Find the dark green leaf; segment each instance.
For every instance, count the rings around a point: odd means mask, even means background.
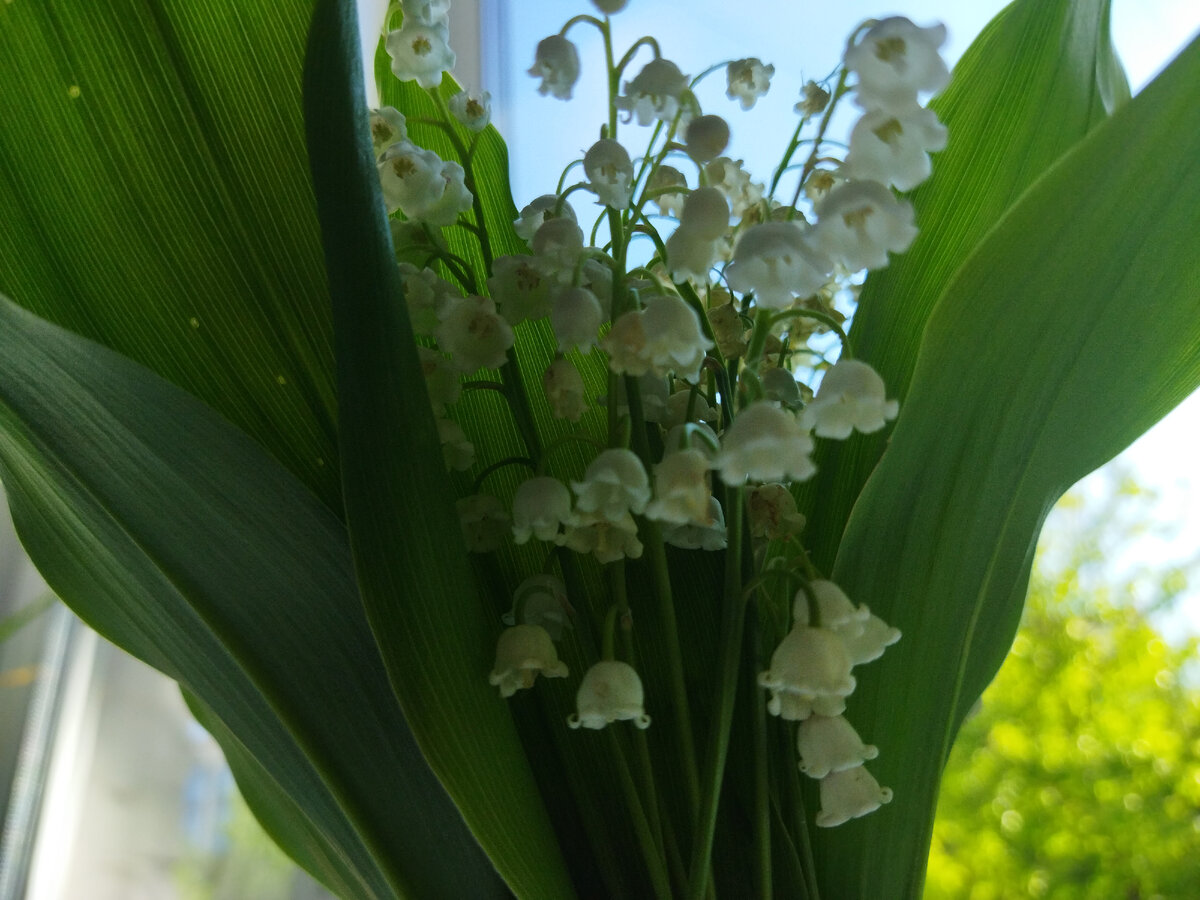
[[[521,897],[563,898],[574,892],[524,751],[506,707],[485,679],[498,629],[471,576],[432,413],[402,295],[366,126],[354,7],[348,0],[319,1],[306,64],[305,87],[309,148],[333,296],[344,494],[355,565],[368,615],[379,640],[392,683],[424,753],[484,849],[514,891]]]
[[[334,509],[338,508],[332,345],[327,293],[304,147],[300,100],[301,67],[311,0],[75,0],[0,4],[0,254],[0,290],[38,314],[133,358],[207,402],[261,443]]]
[[[961,719],[997,669],[1016,631],[1037,534],[1047,510],[1069,485],[1120,451],[1200,384],[1200,238],[1194,225],[1200,194],[1200,44],[1197,40],[1145,91],[1095,130],[1038,181],[994,228],[955,275],[929,321],[907,402],[885,454],[854,509],[834,572],[849,594],[901,628],[905,637],[879,661],[864,669],[849,712],[873,729],[864,737],[881,745],[881,758],[870,766],[897,794],[892,804],[871,817],[820,836],[826,895],[830,897],[918,897],[940,772]]]
[[[907,253],[893,257],[890,267],[872,274],[863,289],[851,333],[856,354],[881,372],[891,396],[906,397],[925,325],[946,284],[973,248],[1015,200],[1049,166],[1129,96],[1128,87],[1112,47],[1108,31],[1109,0],[1020,0],[1004,10],[974,42],[957,66],[950,86],[932,105],[950,130],[948,149],[936,155],[934,176],[911,195],[921,233]],[[817,477],[807,491],[824,527],[812,536],[815,554],[824,565],[831,562],[855,499],[886,447],[886,432],[839,442],[821,442]]]
[[[315,874],[350,897],[488,896],[496,877],[419,753],[391,692],[355,589],[344,528],[334,515],[260,447],[200,402],[136,364],[0,299],[0,468],[21,539],[52,588],[99,632],[174,678],[208,706],[239,774],[270,775],[249,794],[305,817],[290,826],[309,843],[300,859],[317,867]]]

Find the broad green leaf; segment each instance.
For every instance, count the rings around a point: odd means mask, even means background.
[[[968,254],[1013,202],[1049,166],[1128,97],[1129,90],[1109,37],[1109,0],[1019,0],[1004,10],[979,36],[955,68],[950,87],[931,104],[949,129],[949,147],[934,156],[934,176],[911,194],[921,232],[911,248],[866,280],[851,332],[855,353],[881,372],[890,395],[905,399],[925,325],[946,284]],[[836,442],[820,441],[817,476],[808,490],[812,509],[818,511],[824,527],[812,535],[812,549],[823,566],[831,563],[852,505],[887,444],[886,432]]]
[[[527,758],[507,708],[486,681],[497,629],[471,574],[416,349],[401,290],[366,126],[354,4],[345,0],[321,0],[313,22],[304,82],[309,148],[334,308],[343,489],[355,567],[369,618],[377,636],[393,686],[421,748],[477,838],[513,891],[522,897],[563,898],[574,893]]]
[[[311,0],[61,0],[0,3],[0,260],[0,290],[40,315],[135,359],[208,403],[261,443],[335,510],[339,504],[331,327],[318,233],[305,154],[300,102],[300,77]]]
[[[929,322],[910,391],[887,450],[854,509],[833,573],[849,594],[901,628],[905,637],[878,662],[864,668],[849,710],[882,752],[870,768],[897,794],[891,805],[859,822],[819,835],[826,895],[840,897],[911,897],[919,895],[940,772],[961,719],[998,668],[1016,630],[1038,531],[1049,507],[1068,486],[1121,450],[1200,384],[1200,238],[1194,224],[1200,196],[1200,41],[1196,41],[1145,91],[1097,128],[1030,188],[972,254],[952,280]]]
[[[424,761],[395,702],[355,590],[344,526],[325,506],[251,440],[203,404],[124,357],[37,318],[9,301],[0,299],[0,469],[21,540],[53,589],[102,634],[175,679],[206,705],[240,775],[271,776],[248,787],[271,824],[271,804],[305,816],[292,827],[310,846],[288,845],[346,897],[487,896],[498,881]]]

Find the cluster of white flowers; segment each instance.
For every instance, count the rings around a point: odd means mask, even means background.
[[[851,668],[879,658],[886,647],[900,639],[900,633],[869,612],[865,605],[855,606],[834,582],[814,579],[794,596],[792,629],[774,651],[769,668],[759,675],[759,684],[771,692],[767,711],[786,720],[801,722],[796,732],[800,771],[820,781],[821,809],[816,818],[818,826],[831,827],[871,812],[892,799],[892,790],[880,786],[862,765],[879,754],[876,747],[864,744],[851,724],[844,717],[847,699],[857,685]]]
[[[930,175],[930,155],[946,143],[946,130],[922,101],[947,84],[948,72],[938,53],[946,32],[897,17],[869,23],[846,51],[837,83],[801,85],[797,131],[768,188],[728,154],[732,130],[726,118],[703,110],[692,80],[647,37],[608,70],[609,106],[599,135],[550,192],[528,202],[512,225],[529,252],[481,256],[487,268],[453,255],[436,230],[453,226],[473,206],[470,149],[449,162],[410,141],[405,117],[390,107],[373,112],[370,125],[385,203],[425,235],[430,252],[423,266],[401,263],[405,295],[448,468],[464,470],[475,466],[472,443],[452,415],[465,379],[482,369],[501,369],[501,378],[472,385],[523,392],[516,357],[541,375],[543,413],[580,425],[578,436],[604,447],[571,474],[556,472],[549,448],[512,461],[537,471],[517,484],[509,503],[476,489],[458,502],[463,539],[478,554],[541,541],[548,561],[574,551],[605,565],[642,557],[648,540],[708,552],[730,547],[721,499],[741,504],[756,566],[804,558],[804,521],[791,486],[814,476],[816,441],[879,432],[900,413],[878,372],[854,357],[842,326],[863,270],[880,269],[917,237],[913,207],[895,192],[911,190]],[[837,586],[814,576],[794,598],[791,627],[759,677],[770,713],[795,723],[800,769],[820,782],[819,825],[831,826],[864,814],[892,799],[862,765],[877,755],[842,715],[855,686],[854,667],[878,658],[900,634],[862,606],[854,607]],[[570,633],[574,616],[561,581],[544,571],[519,585],[498,642],[491,682],[505,698],[534,685],[537,676],[566,677],[555,643]],[[396,76],[434,91],[455,59],[447,41],[447,0],[401,0],[404,24],[385,41]],[[603,659],[586,669],[568,726],[590,729],[625,720],[647,728],[642,680],[629,664],[613,659],[610,633]],[[581,55],[567,33],[587,23],[612,40],[608,17],[624,9],[626,0],[592,0],[604,19],[581,15],[538,43],[530,70],[542,95],[569,101],[581,74]],[[776,67],[749,56],[724,65],[727,99],[747,111],[770,89]],[[478,141],[490,122],[490,96],[463,91],[440,106],[445,126],[466,141]],[[835,154],[823,137],[834,106],[847,96],[862,110],[844,154]],[[807,343],[815,333],[837,334],[842,346],[836,362]],[[601,403],[611,429],[602,440],[586,434]],[[635,265],[628,253],[632,237],[646,235],[649,259]],[[554,339],[520,343],[518,329],[542,329]],[[653,55],[631,78],[623,77],[638,53]],[[796,184],[790,204],[774,197],[790,177]],[[803,166],[790,159],[801,145],[812,149]],[[603,368],[607,386],[600,397],[595,373]],[[811,123],[819,130],[805,142],[798,137]],[[485,466],[478,481],[511,461]],[[483,240],[483,222],[465,223]],[[567,186],[575,165],[583,179]]]

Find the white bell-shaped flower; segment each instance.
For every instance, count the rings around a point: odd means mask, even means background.
[[[437,418],[436,423],[443,456],[443,460],[447,468],[453,471],[464,471],[470,468],[474,464],[475,456],[474,446],[468,439],[460,425],[452,420],[444,418]]]
[[[703,237],[713,240],[723,237],[729,229],[730,211],[728,203],[724,195],[720,190],[710,187],[702,187],[691,192],[685,199],[680,223],[680,227],[694,232]]]
[[[727,535],[722,506],[711,494],[708,499],[708,507],[705,521],[680,524],[666,524],[663,528],[663,538],[666,543],[683,549],[712,551],[723,550],[727,545]]]
[[[578,513],[573,514],[564,534],[559,540],[560,544],[579,553],[591,553],[599,563],[604,564],[627,558],[634,559],[640,558],[644,548],[637,536],[636,524],[629,512],[614,520],[596,513]]]
[[[790,306],[796,296],[807,297],[816,293],[827,281],[832,268],[830,260],[814,246],[809,234],[794,222],[767,222],[749,228],[742,236],[735,248],[732,262],[727,266],[725,273],[729,286],[740,293],[753,292],[757,306],[773,309],[782,309]]]
[[[725,157],[718,157],[705,165],[704,170],[706,183],[717,188],[729,199],[734,216],[742,216],[764,198],[764,185],[752,181],[741,160],[736,161]]]
[[[815,822],[818,827],[833,827],[872,812],[892,800],[893,793],[890,788],[882,787],[864,767],[860,766],[838,772],[832,772],[820,780],[820,797],[821,809],[817,814]]]
[[[466,372],[473,372],[481,368],[500,368],[506,361],[506,351],[515,343],[512,328],[497,312],[491,298],[472,295],[450,303],[436,332],[436,336],[440,347],[451,354],[456,364]]]
[[[720,156],[727,148],[730,138],[730,129],[728,123],[720,116],[709,114],[696,117],[690,121],[685,132],[684,144],[687,154],[698,163],[706,163]]]
[[[666,429],[671,430],[688,423],[711,422],[716,420],[717,416],[716,410],[711,407],[702,392],[685,386],[683,389],[675,391],[667,399],[665,411],[661,424]],[[674,445],[664,442],[668,450],[682,449],[678,444]],[[703,441],[695,441],[697,447],[704,447]]]
[[[769,483],[750,489],[747,498],[747,517],[751,535],[756,538],[763,538],[771,540],[781,539],[801,532],[806,524],[806,517],[798,511],[796,502],[790,491],[783,484]]]
[[[448,27],[448,19],[450,7],[450,0],[402,0],[402,6],[405,21],[414,21],[427,26],[440,26]]]
[[[615,721],[632,721],[640,730],[650,726],[651,718],[644,712],[644,689],[639,675],[633,667],[621,661],[606,660],[594,664],[584,675],[577,694],[576,703],[577,712],[568,717],[568,725],[572,728],[600,729]]]
[[[764,65],[758,58],[747,58],[730,62],[727,67],[727,97],[740,101],[742,109],[747,110],[753,107],[758,99],[767,92],[775,69],[773,65]]]
[[[864,744],[853,726],[841,715],[835,716],[813,715],[802,722],[797,731],[797,748],[800,759],[799,764],[800,771],[813,778],[823,778],[831,772],[837,772],[861,766],[864,761],[878,757],[878,747]]]
[[[849,271],[884,268],[888,263],[888,251],[899,253],[908,249],[918,232],[913,221],[913,208],[908,202],[899,200],[884,185],[874,181],[851,181],[834,188],[817,206],[819,221],[815,231],[818,244],[825,253]]]
[[[760,371],[760,378],[765,399],[780,403],[783,407],[793,410],[800,408],[802,400],[800,386],[795,377],[791,372],[784,368],[773,367]]]
[[[580,61],[577,49],[573,43],[561,35],[553,35],[540,41],[536,48],[534,65],[528,70],[528,75],[543,79],[538,88],[539,93],[543,95],[549,94],[558,99],[567,100],[571,99],[573,88],[579,77],[580,69]]]
[[[465,171],[457,162],[447,161],[442,163],[440,174],[444,183],[444,189],[440,198],[428,208],[408,217],[435,227],[442,227],[454,224],[462,213],[472,208],[473,196],[464,183]]]
[[[666,216],[681,217],[686,194],[687,180],[683,173],[671,166],[663,165],[655,169],[648,180],[647,192],[651,194],[661,213]],[[679,191],[668,190],[676,187],[683,189]]]
[[[469,552],[480,553],[492,552],[500,548],[510,529],[511,520],[501,501],[492,495],[476,494],[457,499],[456,504],[461,529]]]
[[[814,715],[827,716],[838,716],[846,711],[845,696],[814,697],[783,691],[773,691],[767,705],[768,712],[786,721],[803,721]]]
[[[519,585],[514,594],[514,607],[519,611],[521,623],[543,627],[553,640],[557,642],[562,636],[564,631],[571,628],[566,590],[562,581],[553,575],[543,573],[531,576]]]
[[[445,192],[445,182],[441,174],[443,162],[435,152],[419,147],[406,140],[392,144],[382,155],[377,165],[384,199],[390,213],[398,209],[409,219],[417,218],[418,213],[429,208],[439,201]]]
[[[846,67],[857,75],[856,102],[865,109],[899,110],[913,106],[917,101],[918,94],[940,91],[949,82],[949,70],[938,52],[946,38],[946,28],[942,24],[922,28],[903,17],[890,17],[882,20],[869,29],[859,42],[846,50],[844,60]]]
[[[557,418],[578,422],[586,408],[585,388],[582,377],[573,364],[565,358],[559,357],[550,364],[543,375],[542,384],[544,393],[553,415]]]
[[[512,530],[516,544],[526,544],[531,536],[543,541],[554,541],[558,539],[560,527],[567,522],[571,514],[571,499],[567,486],[553,477],[539,476],[523,481],[516,490],[513,501]]]
[[[843,637],[860,632],[871,613],[864,603],[856,607],[842,589],[831,580],[817,579],[809,582],[808,587],[816,601],[820,619],[820,627],[834,630],[839,636]],[[796,625],[810,625],[809,593],[802,589],[795,594],[793,604],[793,619]]]
[[[369,126],[371,134],[374,153],[377,160],[389,147],[395,144],[407,140],[406,120],[403,114],[393,107],[387,106],[375,110],[371,110],[369,114]]]
[[[772,403],[760,402],[743,409],[724,433],[721,449],[713,461],[713,468],[720,471],[722,480],[731,485],[742,485],[748,480],[760,482],[804,481],[817,471],[810,457],[815,446],[808,432],[802,428],[796,416]]]
[[[901,632],[874,614],[870,614],[863,622],[855,623],[855,627],[845,626],[834,629],[842,639],[853,665],[857,666],[871,662],[882,656],[886,648],[896,643],[901,637]]]
[[[806,117],[810,117],[824,111],[831,98],[831,94],[827,89],[813,81],[809,80],[802,86],[802,99],[794,107],[796,112]]]
[[[589,182],[590,189],[596,193],[600,202],[612,209],[624,209],[629,205],[634,175],[633,165],[628,153],[618,141],[607,139],[601,139],[592,145],[585,155],[583,161],[584,170]]]
[[[531,244],[537,232],[545,221],[554,218],[567,218],[573,222],[577,222],[575,212],[569,203],[563,203],[559,210],[559,197],[555,194],[546,194],[538,197],[521,209],[520,216],[513,224],[517,233],[522,239]]]
[[[571,484],[577,498],[577,508],[582,513],[593,513],[612,522],[619,522],[629,513],[640,514],[644,511],[651,495],[649,479],[640,459],[632,451],[622,448],[609,448],[601,452],[586,469],[583,480]]]
[[[707,283],[710,271],[719,257],[719,249],[718,241],[708,238],[694,230],[679,226],[668,238],[665,244],[669,265],[670,276],[674,282],[681,283],[690,279],[702,284]]]
[[[457,401],[461,393],[460,373],[443,354],[433,348],[417,345],[418,356],[428,393],[435,416],[444,416],[447,406]]]
[[[813,429],[818,436],[836,439],[846,439],[854,429],[869,434],[881,429],[898,414],[898,400],[886,400],[886,391],[882,378],[867,363],[853,359],[841,359],[826,372],[815,397],[803,411],[801,420],[804,427]]]
[[[797,625],[787,634],[773,653],[769,670],[759,674],[758,685],[773,691],[796,694],[805,697],[845,697],[853,692],[856,682],[851,673],[851,660],[841,639],[831,630]]]
[[[501,634],[497,643],[495,663],[489,678],[490,684],[499,688],[500,696],[504,698],[510,697],[518,690],[532,688],[539,673],[548,678],[566,677],[568,673],[567,665],[559,660],[553,641],[545,629],[537,625],[519,624],[506,629]]]
[[[418,269],[408,262],[400,262],[398,266],[402,279],[405,302],[414,331],[420,335],[432,336],[436,331],[443,312],[449,304],[463,298],[456,285],[441,278],[430,268]]]
[[[688,88],[688,80],[675,64],[666,59],[658,58],[649,62],[633,80],[625,83],[625,94],[615,99],[616,107],[631,114],[641,126],[645,126],[656,120],[671,123],[680,109],[680,98]]]
[[[646,337],[644,352],[651,371],[659,375],[665,375],[672,371],[684,377],[692,377],[696,375],[712,342],[705,337],[699,317],[693,309],[678,295],[670,293],[654,296],[648,299],[642,312]]]
[[[571,284],[576,265],[583,254],[583,234],[574,219],[565,217],[549,218],[540,226],[535,234],[531,244],[535,257],[535,264],[541,273],[562,285]]]
[[[580,286],[585,287],[595,295],[601,306],[605,320],[611,318],[612,295],[613,285],[613,270],[611,266],[600,259],[590,256],[584,259],[579,272]]]
[[[525,255],[512,255],[495,258],[493,265],[493,273],[487,282],[490,293],[497,304],[501,315],[512,325],[528,320],[536,320],[549,315],[551,281],[542,274],[534,264],[532,257]]]
[[[897,113],[880,110],[867,111],[852,130],[843,172],[852,179],[877,181],[903,191],[911,190],[928,178],[932,170],[929,153],[945,149],[948,132],[933,110],[916,106]]]
[[[593,293],[584,287],[567,287],[557,292],[551,305],[550,318],[552,328],[556,337],[559,351],[564,352],[574,346],[584,353],[597,343],[599,329],[603,320],[603,313],[600,303]]]
[[[400,81],[416,80],[422,88],[437,88],[441,83],[443,73],[452,70],[456,61],[456,55],[447,42],[447,29],[441,24],[427,25],[406,17],[401,29],[389,33],[385,41],[385,48],[391,59],[391,70]]]
[[[674,524],[700,523],[708,524],[709,499],[711,495],[706,478],[709,466],[709,459],[702,451],[695,449],[668,451],[661,461],[654,466],[654,498],[646,507],[646,516],[651,519]]]
[[[460,91],[450,98],[447,105],[454,118],[468,130],[472,132],[479,132],[486,128],[491,118],[491,93],[486,91],[476,94],[465,91]]]

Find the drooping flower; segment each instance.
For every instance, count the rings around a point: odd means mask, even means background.
[[[740,485],[749,480],[761,482],[802,481],[812,476],[816,470],[810,456],[814,448],[812,439],[793,414],[770,402],[760,402],[743,409],[724,433],[721,449],[713,461],[713,468],[719,470],[723,481],[731,485]]]
[[[526,320],[537,320],[550,314],[550,290],[552,282],[539,271],[531,257],[526,255],[511,255],[496,258],[493,264],[493,274],[488,280],[489,291],[496,302],[500,313],[511,326]]]
[[[692,159],[699,163],[706,163],[720,156],[727,148],[730,138],[730,128],[726,121],[719,116],[710,114],[697,117],[690,121],[685,132],[685,150]]]
[[[661,461],[654,466],[654,498],[646,508],[646,516],[651,519],[674,524],[709,523],[708,504],[710,493],[706,478],[709,465],[708,457],[698,449],[684,449],[666,452]]]
[[[798,512],[796,502],[789,490],[783,484],[769,483],[750,489],[747,498],[747,517],[752,537],[758,538],[779,539],[801,532],[806,524],[805,516]]]
[[[787,409],[795,410],[799,408],[802,400],[800,386],[793,374],[786,369],[777,367],[769,367],[761,371],[760,378],[763,389],[763,395],[765,399],[777,402]]]
[[[481,368],[499,368],[505,364],[507,350],[513,345],[514,337],[511,327],[496,311],[492,298],[472,295],[450,303],[435,334],[440,347],[451,354],[456,364],[469,373]]]
[[[633,667],[621,661],[606,660],[594,664],[584,675],[576,697],[576,713],[568,717],[568,725],[572,728],[600,729],[615,721],[631,721],[640,729],[646,729],[652,721],[644,710],[644,689],[639,675]]]
[[[519,218],[514,221],[514,227],[518,235],[528,243],[532,243],[535,235],[545,221],[554,218],[565,217],[576,223],[576,215],[569,203],[563,203],[557,211],[559,197],[555,194],[546,194],[538,197],[522,208]]]
[[[679,226],[712,240],[722,237],[729,228],[730,209],[727,200],[720,190],[710,187],[702,187],[691,192],[685,199]]]
[[[647,191],[654,195],[654,201],[658,206],[663,215],[678,217],[682,214],[682,210],[686,195],[685,191],[672,191],[667,189],[677,187],[686,189],[687,181],[682,172],[675,168],[667,165],[663,165],[656,168],[651,175],[647,185]]]
[[[502,632],[497,642],[495,664],[488,680],[491,685],[498,687],[502,698],[510,697],[518,690],[532,688],[539,673],[548,678],[566,677],[568,673],[567,665],[559,660],[553,641],[545,629],[539,626],[526,624],[517,624]]]
[[[454,403],[461,394],[460,372],[441,352],[429,347],[417,346],[418,355],[427,390],[435,416],[444,416],[448,405]]]
[[[404,115],[393,107],[386,106],[375,110],[371,110],[369,114],[369,126],[371,134],[374,153],[377,159],[390,147],[394,144],[407,140],[406,120]]]
[[[380,175],[382,192],[389,212],[400,210],[406,218],[438,227],[453,224],[460,213],[472,207],[472,196],[464,184],[464,171],[458,163],[441,160],[433,151],[420,148],[408,141],[402,141],[392,145],[381,156],[377,166]]]
[[[401,29],[389,33],[385,41],[385,48],[391,59],[391,70],[400,81],[416,80],[422,88],[437,88],[441,83],[443,73],[452,70],[456,61],[456,55],[447,42],[447,29],[442,25],[428,25],[406,17]]]
[[[639,125],[647,125],[656,120],[671,123],[680,109],[680,99],[688,87],[688,80],[674,63],[661,57],[648,62],[633,80],[625,83],[623,96],[615,98],[615,104],[618,109],[628,112],[636,119]]]
[[[585,387],[581,375],[570,361],[560,356],[549,365],[543,375],[542,386],[553,415],[557,418],[578,422],[586,408]]]
[[[578,553],[591,553],[599,563],[604,564],[627,558],[636,559],[641,557],[644,548],[637,536],[636,524],[630,514],[626,513],[615,520],[595,513],[582,513],[576,512],[572,516],[565,533],[559,540],[561,544]]]
[[[571,99],[573,88],[578,79],[580,71],[580,62],[578,52],[573,43],[561,35],[553,35],[540,41],[536,48],[534,64],[528,72],[531,76],[543,79],[537,90],[543,95],[549,94],[558,99],[567,100]]]
[[[913,208],[908,202],[899,200],[882,184],[872,181],[851,181],[834,188],[817,206],[819,221],[815,230],[817,242],[823,251],[850,271],[882,268],[888,264],[888,252],[902,252],[908,249],[917,234],[917,229],[913,223]]]
[[[595,192],[600,202],[610,208],[619,210],[628,207],[631,197],[634,169],[628,153],[618,141],[607,139],[601,139],[593,144],[584,156],[583,165],[591,190]]]
[[[419,269],[407,262],[400,262],[398,266],[402,276],[405,301],[414,331],[421,335],[432,336],[437,329],[442,313],[450,303],[461,299],[462,295],[456,285],[443,279],[429,268]]]
[[[572,280],[576,265],[583,254],[583,233],[573,218],[563,217],[549,218],[539,227],[532,240],[532,246],[535,256],[535,264],[540,272],[562,285],[569,284]]]
[[[816,602],[821,627],[833,630],[841,637],[860,632],[870,613],[864,603],[856,607],[840,587],[831,581],[823,579],[814,579],[808,583],[808,591],[798,590],[793,601],[793,621],[799,625],[810,625],[809,591]]]
[[[731,99],[739,99],[743,111],[753,107],[758,99],[767,92],[775,69],[773,65],[764,65],[758,58],[748,58],[730,62],[727,67],[727,96]]]
[[[648,298],[644,310],[627,312],[618,318],[600,345],[610,354],[610,368],[619,374],[642,375],[649,372],[662,377],[672,371],[688,378],[696,374],[707,351],[714,345],[704,336],[698,316],[687,303],[675,294],[662,294]]]
[[[583,287],[567,287],[557,292],[551,305],[550,318],[552,328],[556,337],[559,351],[563,352],[574,347],[584,353],[597,343],[599,329],[603,320],[603,312],[599,302],[591,291]]]
[[[949,70],[938,52],[946,38],[946,28],[942,24],[923,28],[903,17],[890,17],[882,20],[869,29],[859,42],[846,50],[844,60],[846,67],[857,75],[856,100],[864,109],[902,110],[916,104],[919,93],[940,91],[949,82]]]
[[[569,520],[571,513],[571,499],[567,486],[553,477],[539,476],[523,481],[516,490],[513,501],[512,529],[515,541],[519,545],[528,542],[531,536],[543,541],[555,541],[559,536],[560,527]]]
[[[754,292],[756,305],[772,309],[781,309],[790,305],[796,297],[810,297],[825,284],[832,269],[832,263],[814,244],[809,234],[793,222],[767,222],[752,227],[744,233],[735,248],[732,261],[724,271],[731,288],[742,293]]]
[[[851,178],[877,181],[903,191],[911,190],[928,178],[932,170],[929,153],[945,149],[948,133],[933,110],[915,106],[902,111],[871,110],[864,114],[852,131],[843,171]]]
[[[853,359],[841,359],[825,374],[814,399],[803,411],[801,420],[804,427],[813,429],[818,436],[844,440],[855,430],[869,434],[881,429],[898,414],[898,400],[886,400],[886,390],[882,378],[867,363]]]
[[[663,538],[666,543],[683,549],[694,550],[698,549],[710,552],[725,549],[727,542],[726,525],[721,504],[711,494],[708,499],[708,507],[705,521],[691,522],[677,525],[667,524],[663,526]]]
[[[834,716],[813,715],[804,720],[797,730],[797,748],[800,759],[799,770],[813,778],[820,779],[832,772],[838,772],[857,767],[878,756],[877,746],[864,744],[853,726],[842,715]]]
[[[607,15],[611,15],[624,9],[627,4],[628,0],[592,0],[593,4],[602,12]]]
[[[448,19],[450,7],[450,0],[402,0],[402,5],[405,21],[413,21],[428,26],[439,26],[448,27]]]
[[[566,590],[562,581],[553,575],[542,573],[528,578],[520,584],[514,593],[514,607],[519,611],[521,624],[535,625],[544,628],[553,641],[559,640],[565,630],[571,627]]]
[[[882,619],[872,613],[863,621],[857,624],[857,628],[848,629],[834,628],[842,639],[854,667],[874,661],[882,655],[886,648],[896,643],[901,637],[901,631],[889,625]]]
[[[648,476],[639,458],[632,451],[622,448],[609,448],[601,452],[587,468],[582,481],[572,482],[572,487],[577,497],[577,509],[583,513],[593,513],[611,522],[621,522],[629,513],[640,514],[644,511],[651,495]]]
[[[705,165],[704,170],[707,183],[721,191],[729,199],[734,216],[742,216],[763,199],[764,185],[752,181],[741,160],[736,161],[726,157],[718,157]]]
[[[881,787],[872,775],[861,766],[842,771],[830,773],[820,780],[820,796],[821,808],[816,817],[816,825],[820,827],[834,827],[854,818],[863,816],[891,801],[893,794],[891,788]]]
[[[802,87],[802,98],[795,106],[795,111],[806,117],[822,112],[828,104],[831,98],[830,92],[816,82],[809,80]]]
[[[469,552],[480,553],[493,552],[502,546],[504,537],[508,534],[511,521],[504,506],[498,498],[487,494],[474,494],[457,500],[456,505],[461,529]]]
[[[785,721],[803,721],[814,715],[829,716],[837,716],[843,714],[846,709],[845,697],[838,696],[816,697],[780,691],[773,691],[767,705],[767,711]]]
[[[829,629],[796,625],[784,638],[773,653],[769,669],[758,676],[759,685],[774,692],[795,694],[808,699],[819,697],[845,697],[853,692],[856,682],[851,672],[851,660],[841,639]]]
[[[466,91],[459,91],[448,100],[448,107],[454,118],[468,130],[474,132],[480,132],[490,123],[491,115],[491,92],[484,91],[478,94],[473,94]]]

